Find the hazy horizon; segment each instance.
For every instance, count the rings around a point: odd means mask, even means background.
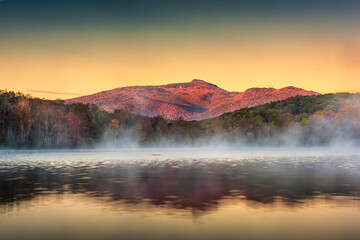
[[[17,91],[13,89],[4,88],[0,90],[7,91],[12,91],[19,92],[24,94],[29,95],[34,98],[41,98],[49,100],[67,100],[95,94],[102,92],[111,91],[117,89],[131,87],[151,87],[164,86],[174,84],[189,83],[193,80],[199,80],[207,82],[205,83],[214,84],[202,79],[192,79],[189,81],[179,82],[175,82],[169,81],[168,83],[160,84],[144,84],[126,85],[124,86],[101,90],[85,94],[82,93],[66,92],[49,91],[32,89],[22,90]],[[320,94],[353,93],[360,93],[360,90],[341,91],[327,92],[318,92],[314,90],[310,89],[306,89],[291,85],[286,85],[277,88],[269,86],[270,87],[255,86],[247,88],[241,91],[235,91],[237,90],[232,91],[225,89],[219,85],[215,85],[219,88],[229,92],[244,92],[249,89],[273,88],[277,90],[286,88],[291,87],[302,89],[308,91],[312,91]],[[43,97],[47,95],[49,97]]]

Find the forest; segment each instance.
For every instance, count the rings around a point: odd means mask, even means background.
[[[360,94],[340,93],[309,96],[296,96],[288,99],[250,108],[245,108],[213,118],[200,121],[185,121],[181,119],[169,121],[160,116],[152,117],[141,116],[124,109],[106,112],[93,105],[77,103],[66,104],[61,100],[45,100],[10,91],[0,91],[0,148],[31,149],[93,148],[98,147],[108,148],[153,147],[179,147],[228,145],[233,146],[251,145],[256,146],[281,146],[285,145],[300,146],[313,146],[346,143],[360,145]]]

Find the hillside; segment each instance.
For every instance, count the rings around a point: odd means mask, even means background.
[[[317,95],[318,93],[293,87],[287,87],[279,89],[269,88],[253,88],[249,89],[244,92],[230,92],[220,88],[213,84],[200,80],[195,79],[187,83],[180,83],[158,86],[141,86],[125,87],[101,92],[86,96],[66,100],[66,103],[76,103],[74,102],[94,104],[107,111],[112,111],[116,109],[130,109],[133,113],[151,117],[159,115],[169,120],[181,118],[188,120],[200,120],[208,118],[215,117],[227,112],[231,112],[246,107],[251,107],[300,95],[304,96],[313,95]]]
[[[177,146],[222,146],[226,145],[241,146],[245,144],[256,145],[290,145],[310,146],[336,144],[360,144],[360,94],[351,94],[347,93],[291,97],[283,100],[249,108],[245,108],[216,117],[199,121],[185,121],[181,119],[168,121],[161,117],[148,117],[134,114],[126,110],[116,110],[112,112],[101,110],[95,105],[76,103],[65,104],[61,101],[53,101],[31,98],[20,93],[0,91],[0,148],[66,148],[89,147],[127,147],[154,146],[158,147]]]

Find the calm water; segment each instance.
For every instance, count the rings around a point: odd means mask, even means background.
[[[0,152],[0,239],[184,239],[360,239],[360,155],[335,155],[322,152],[311,152],[247,151],[165,150],[117,151],[108,151],[54,152],[40,151],[14,152],[4,151]]]

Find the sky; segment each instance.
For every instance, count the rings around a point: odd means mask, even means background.
[[[279,87],[294,86],[323,93],[348,91],[355,92],[360,91],[360,0],[354,0],[155,0],[0,0],[0,89],[19,91],[38,97],[52,99],[60,98],[65,99],[120,87],[138,85],[158,85],[181,82],[188,82],[195,78],[207,81],[229,91],[243,91],[252,87]]]

